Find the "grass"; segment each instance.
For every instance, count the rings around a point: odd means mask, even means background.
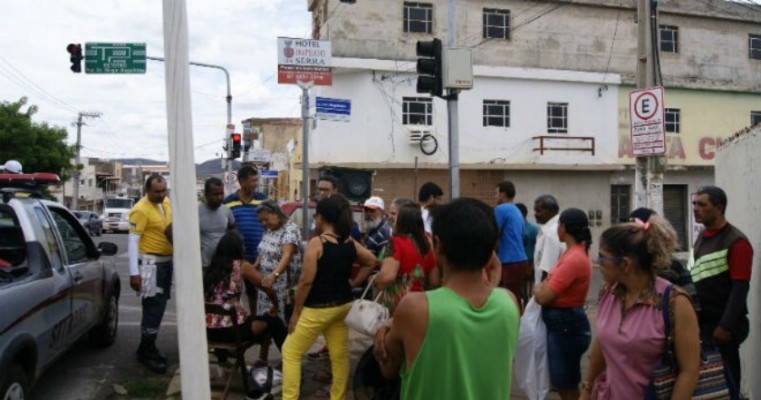
[[[126,382],[123,385],[128,393],[127,398],[133,399],[137,398],[144,399],[164,399],[169,383],[169,379],[163,378],[151,379],[137,380]],[[124,396],[115,396],[114,399],[125,398]]]

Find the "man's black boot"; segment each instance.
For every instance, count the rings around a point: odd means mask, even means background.
[[[142,341],[137,351],[138,361],[151,371],[161,374],[167,373],[167,366],[166,359],[164,359],[155,347],[155,345],[147,345]]]

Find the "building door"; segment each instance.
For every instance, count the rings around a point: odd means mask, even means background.
[[[611,185],[611,220],[610,222],[612,226],[621,222],[626,222],[630,212],[631,198],[631,185]]]
[[[681,251],[686,251],[689,247],[687,240],[687,227],[688,223],[687,208],[687,185],[664,185],[664,195],[663,199],[664,207],[664,216],[673,226],[677,234],[678,240],[677,249]]]

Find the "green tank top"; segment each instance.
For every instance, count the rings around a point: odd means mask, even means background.
[[[494,289],[481,309],[476,308],[447,287],[426,292],[428,301],[429,317],[427,332],[415,361],[409,368],[403,367],[402,377],[401,400],[422,399],[469,399],[486,400],[493,399],[504,400],[510,397],[513,358],[517,344],[520,317],[518,308],[504,289]]]

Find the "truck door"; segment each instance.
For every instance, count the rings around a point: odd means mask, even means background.
[[[62,241],[65,255],[65,267],[68,271],[72,280],[72,313],[71,324],[67,333],[73,339],[78,338],[92,326],[92,322],[97,320],[102,305],[103,291],[103,270],[100,263],[98,250],[83,227],[69,211],[61,207],[49,205],[48,208],[51,212]]]

